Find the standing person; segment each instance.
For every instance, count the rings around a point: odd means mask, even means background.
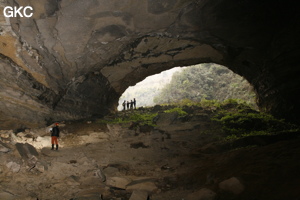
[[[58,150],[58,140],[60,131],[58,127],[59,124],[57,123],[54,124],[56,125],[52,128],[51,133],[51,137],[52,149],[50,150],[54,150],[54,144],[56,144],[56,150]]]
[[[133,100],[131,100],[130,105],[130,109],[134,108],[133,107]]]
[[[123,110],[124,112],[126,108],[125,109],[126,105],[126,100],[124,100],[123,104],[122,102]]]
[[[133,104],[135,110],[136,108],[136,99],[134,97]]]
[[[130,103],[131,102],[127,101],[127,111],[129,109]]]

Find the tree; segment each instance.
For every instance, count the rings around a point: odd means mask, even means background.
[[[245,79],[238,75],[234,73],[226,67],[214,64],[202,64],[184,68],[182,71],[174,73],[171,82],[164,87],[158,95],[154,99],[155,104],[171,103],[178,102],[184,99],[189,99],[193,101],[201,101],[202,99],[223,101],[230,98],[237,99],[241,99],[245,101],[250,104],[255,105],[255,94],[251,86]]]

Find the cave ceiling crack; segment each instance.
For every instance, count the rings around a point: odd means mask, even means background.
[[[125,62],[131,62],[138,59],[141,59],[140,54],[142,58],[147,56],[148,58],[152,58],[161,56],[162,55],[166,55],[171,57],[174,58],[174,56],[187,49],[194,48],[195,48],[195,45],[193,45],[189,44],[183,47],[173,48],[175,49],[169,49],[163,52],[151,53],[158,47],[156,46],[152,48],[154,49],[149,49],[145,52],[143,53],[135,51],[134,50],[141,42],[145,40],[148,41],[149,36],[150,37],[154,37],[165,38],[162,36],[158,36],[154,34],[151,34],[144,36],[137,39],[133,42],[128,45],[129,46],[124,47],[122,51],[123,53],[113,59],[110,60],[108,66],[112,66]],[[131,59],[125,59],[126,52],[127,53],[131,55]],[[177,39],[179,38],[176,38],[167,36],[166,38]],[[200,41],[195,41],[198,42]]]

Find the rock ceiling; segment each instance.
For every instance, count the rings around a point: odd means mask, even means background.
[[[299,32],[300,18],[295,1],[209,0],[45,0],[0,0],[0,109],[1,129],[12,128],[38,127],[55,120],[69,120],[104,115],[115,110],[119,97],[126,88],[142,80],[148,76],[176,66],[185,66],[207,62],[212,62],[224,65],[244,77],[253,85],[257,95],[260,108],[281,117],[299,122],[298,111],[300,111],[299,103]],[[22,17],[5,17],[2,10],[7,6],[32,6],[34,15],[30,18]]]

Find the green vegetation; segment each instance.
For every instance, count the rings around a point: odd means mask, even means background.
[[[223,139],[228,140],[236,140],[242,138],[251,136],[268,135],[272,135],[279,134],[283,132],[290,132],[298,130],[300,128],[298,126],[286,122],[282,119],[278,119],[271,115],[263,112],[260,112],[255,109],[251,105],[240,99],[228,99],[222,102],[215,100],[202,100],[198,102],[187,99],[184,99],[177,103],[165,104],[165,106],[170,105],[175,107],[164,112],[172,112],[176,111],[182,116],[191,115],[183,110],[186,107],[201,108],[210,112],[211,112],[211,119],[218,122],[222,125],[222,129],[225,135],[224,135]],[[181,113],[182,110],[185,113]]]
[[[153,122],[154,117],[158,116],[157,115],[157,113],[136,113],[134,114],[129,116],[128,121],[132,121],[140,123],[141,125],[145,125],[146,124],[151,126],[155,126],[155,124]]]
[[[133,123],[138,123],[141,125],[146,125],[155,126],[155,124],[153,122],[154,117],[158,116],[157,115],[157,113],[141,113],[137,111],[133,111],[135,112],[130,112],[125,115],[121,117],[118,116],[116,117],[105,119],[98,120],[97,123],[116,124],[122,124]]]
[[[236,99],[237,98],[242,100],[250,104],[254,107],[256,107],[255,98],[255,94],[252,88],[248,82],[243,78],[231,71],[226,67],[214,64],[202,64],[188,67],[179,72],[175,72],[170,83],[165,86],[158,95],[154,98],[154,102],[158,104],[171,103],[175,102],[176,103],[187,99],[193,102],[199,102],[202,100],[212,100],[223,101],[230,98]]]
[[[209,100],[203,99],[200,101],[199,102],[188,99],[183,99],[178,102],[168,103],[160,104],[164,106],[182,107],[190,107],[194,106],[199,107],[203,107],[203,108],[212,110],[220,107],[221,103],[220,101],[216,100]]]
[[[159,120],[159,113],[169,113],[178,112],[178,120],[201,119],[196,117],[204,116],[204,119],[211,119],[216,125],[214,129],[204,130],[201,133],[213,138],[217,138],[217,140],[234,142],[240,139],[255,136],[264,136],[275,135],[283,133],[295,132],[299,130],[298,126],[288,123],[281,119],[278,119],[269,114],[257,111],[244,101],[233,99],[228,99],[222,102],[215,100],[203,100],[199,102],[193,101],[188,99],[184,99],[178,103],[165,104],[147,108],[141,108],[136,110],[132,110],[119,112],[114,115],[98,121],[100,123],[115,124],[113,123],[123,124],[128,127],[136,127],[146,125],[153,127],[156,126],[156,121]],[[221,125],[219,128],[218,124]]]
[[[177,107],[167,110],[163,111],[166,113],[168,113],[177,112],[179,117],[182,117],[188,115],[188,113],[184,111],[183,111],[181,107]]]
[[[264,112],[259,112],[253,109],[248,105],[244,103],[239,103],[234,100],[230,100],[223,103],[218,111],[212,119],[221,123],[223,131],[226,135],[226,140],[235,140],[244,137],[262,135],[272,135],[277,134],[283,132],[288,132],[297,129],[297,126],[286,122],[282,119],[278,119],[269,114],[263,113]]]

